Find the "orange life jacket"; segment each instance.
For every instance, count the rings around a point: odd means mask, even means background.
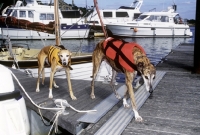
[[[109,37],[103,42],[104,52],[106,56],[115,61],[116,66],[123,72],[124,72],[122,68],[122,67],[131,72],[138,69],[134,63],[134,61],[132,53],[134,47],[136,47],[140,49],[144,54],[146,54],[144,50],[141,46],[136,43],[132,42],[125,42],[124,40],[116,39]]]

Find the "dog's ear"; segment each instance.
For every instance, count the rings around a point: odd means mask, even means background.
[[[144,63],[143,62],[139,62],[137,65],[138,72],[139,70],[141,72],[144,67]]]

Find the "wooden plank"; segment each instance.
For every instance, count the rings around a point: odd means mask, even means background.
[[[94,99],[94,100],[90,98],[91,86],[91,81],[85,80],[77,80],[71,79],[73,91],[74,91],[74,95],[78,98],[77,99],[76,101],[71,100],[70,96],[69,96],[67,80],[65,79],[61,79],[57,78],[55,79],[58,85],[60,86],[59,89],[53,89],[53,94],[54,98],[49,100],[48,96],[49,90],[49,79],[50,78],[46,77],[45,82],[45,84],[40,86],[40,92],[36,92],[36,84],[37,78],[33,78],[29,76],[28,76],[23,72],[13,69],[11,69],[27,92],[34,102],[37,104],[45,103],[46,101],[45,107],[55,107],[54,100],[55,99],[64,99],[68,101],[70,105],[74,107],[79,110],[90,110],[93,108],[111,94],[112,94],[112,91],[109,84],[103,84],[102,86],[102,82],[95,82],[95,91],[96,99]],[[73,110],[69,108],[66,108],[66,111],[70,113],[67,116],[63,115],[60,116],[58,125],[73,134],[74,134],[78,133],[76,129],[80,122],[76,120],[83,115],[85,114],[83,113],[78,113]],[[27,107],[37,112],[38,112],[38,110],[28,99],[23,92],[19,86],[16,81],[14,81],[15,87],[15,89],[21,90],[20,91],[24,98],[26,102]],[[43,115],[47,120],[51,120],[55,113],[55,111],[43,110],[41,110]],[[120,84],[115,87],[118,88],[123,84],[118,83]]]

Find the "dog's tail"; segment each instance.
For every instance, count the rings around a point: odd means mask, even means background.
[[[66,48],[62,45],[54,45],[62,49],[64,49]]]

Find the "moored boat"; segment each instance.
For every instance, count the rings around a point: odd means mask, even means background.
[[[46,25],[54,21],[55,18],[54,13],[54,6],[52,5],[41,5],[35,0],[26,0],[26,6],[23,6],[23,5],[22,1],[17,1],[15,5],[16,6],[12,6],[8,7],[2,15],[1,18],[8,17],[16,18],[18,21],[14,22],[17,24],[13,25],[5,23],[5,21],[0,21],[1,33],[2,36],[5,37],[8,35],[10,36],[10,39],[41,39],[41,37],[44,39],[55,39],[54,31],[50,33],[42,31],[37,31],[26,29],[20,25],[24,24],[21,22],[23,21],[21,20],[30,22],[37,26],[38,22]],[[60,11],[60,9],[58,15],[59,13],[60,22],[59,27],[60,25],[61,39],[78,38],[89,38],[90,26],[83,21],[78,10],[70,10]]]
[[[181,16],[176,11],[176,5],[172,5],[174,6],[168,7],[168,11],[154,12],[145,12],[140,15],[136,20],[131,21],[114,23],[106,25],[107,29],[109,29],[114,36],[134,37],[191,37],[192,33],[189,26],[185,20],[182,20]]]
[[[125,21],[133,21],[131,20],[135,19],[141,14],[140,9],[142,5],[143,1],[144,0],[136,0],[129,6],[121,6],[117,9],[99,9],[100,14],[103,22],[104,22],[104,25],[111,23],[115,23]],[[102,30],[100,20],[99,18],[96,10],[92,10],[90,14],[87,18],[87,24],[88,22],[93,29],[98,29]]]

